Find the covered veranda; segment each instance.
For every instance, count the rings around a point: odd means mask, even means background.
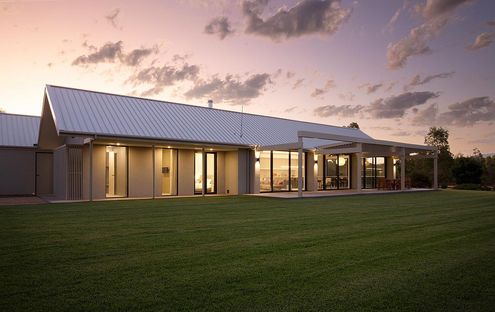
[[[304,196],[313,197],[323,196],[327,193],[332,192],[326,196],[341,194],[349,195],[354,194],[378,192],[376,189],[363,189],[361,176],[362,168],[362,159],[365,157],[372,157],[376,156],[393,158],[398,159],[401,165],[400,178],[396,179],[398,186],[393,188],[395,192],[400,191],[420,191],[426,189],[406,189],[406,183],[405,166],[407,159],[416,158],[431,158],[433,161],[433,185],[432,189],[437,189],[438,183],[437,165],[438,155],[435,147],[382,140],[377,140],[370,138],[359,138],[333,134],[305,131],[297,131],[298,141],[292,143],[259,147],[256,149],[260,151],[271,150],[292,151],[297,150],[298,154],[298,186],[297,197],[300,198]],[[330,155],[346,154],[355,156],[357,160],[351,173],[351,178],[354,182],[352,187],[347,190],[335,191],[304,191],[302,154],[306,151],[311,151],[315,154]],[[274,195],[263,195],[274,197],[279,197],[283,195],[279,193]],[[287,198],[295,197],[295,193],[287,194]]]

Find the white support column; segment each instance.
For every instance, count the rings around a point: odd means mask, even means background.
[[[401,190],[405,190],[405,179],[406,163],[406,159],[405,150],[403,147],[402,150],[400,154],[401,172],[401,181],[400,179],[401,187],[400,185]]]
[[[202,179],[202,196],[206,195],[205,194],[206,176],[205,177],[206,169],[206,159],[205,150],[206,149],[202,148],[202,173],[201,171]]]
[[[356,154],[357,163],[356,166],[356,173],[354,177],[351,177],[355,179],[356,183],[356,192],[361,192],[362,190],[362,179],[361,174],[362,176],[362,153],[361,152],[357,153]]]
[[[435,155],[433,161],[433,175],[434,173],[433,182],[433,189],[438,189],[438,152],[439,151],[435,150]]]
[[[89,200],[92,201],[93,201],[93,141],[94,140],[90,139],[89,144]]]
[[[303,181],[302,176],[303,172],[302,167],[303,147],[303,141],[302,137],[298,137],[298,146],[299,144],[298,153],[298,197],[301,198],[303,197],[302,189],[303,187]]]
[[[155,145],[152,145],[152,198],[155,199],[155,174],[156,176],[155,169]]]

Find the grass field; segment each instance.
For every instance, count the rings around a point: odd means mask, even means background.
[[[55,311],[194,310],[287,310],[292,311],[329,310],[365,311],[369,310],[434,311],[495,311],[495,192],[459,191],[441,191],[437,192],[289,200],[248,197],[224,197],[83,203],[0,207],[0,311],[33,310]]]

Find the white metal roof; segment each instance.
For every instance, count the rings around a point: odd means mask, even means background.
[[[285,119],[230,111],[218,109],[146,99],[84,90],[47,85],[46,91],[54,118],[57,130],[61,134],[82,134],[117,137],[152,139],[238,145],[259,145],[263,146],[297,142],[297,131],[309,131],[320,132],[359,138],[371,138],[360,130]]]
[[[40,117],[36,116],[30,116],[4,113],[0,113],[0,146],[19,147],[32,147],[37,144],[39,131]]]

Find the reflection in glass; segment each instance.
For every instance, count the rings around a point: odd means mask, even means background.
[[[171,149],[162,149],[162,195],[177,195],[177,150]]]
[[[289,191],[289,152],[277,151],[272,151],[273,159],[273,191]]]
[[[325,189],[337,189],[338,187],[338,174],[337,170],[338,166],[337,161],[338,160],[337,156],[331,155],[326,155],[325,157],[326,161],[325,172]]]
[[[195,161],[194,159],[195,164],[194,171],[195,171],[194,175],[195,179],[195,193],[202,193],[203,189],[203,158],[202,160],[203,155],[202,152],[196,152],[195,155]]]
[[[349,155],[339,155],[338,162],[339,170],[338,168],[339,176],[339,189],[349,189],[350,187],[349,179],[350,173],[350,169],[349,162],[350,160]]]
[[[271,191],[271,153],[270,151],[261,151],[260,154],[260,191],[263,192],[267,192]]]
[[[123,197],[127,196],[127,147],[111,146],[106,146],[106,166],[105,179],[106,197]]]
[[[206,181],[205,192],[208,193],[216,193],[216,154],[214,153],[206,153]]]
[[[298,152],[291,152],[290,157],[290,168],[291,186],[291,190],[298,190]],[[304,190],[305,182],[305,155],[303,152],[302,157],[302,184]]]

